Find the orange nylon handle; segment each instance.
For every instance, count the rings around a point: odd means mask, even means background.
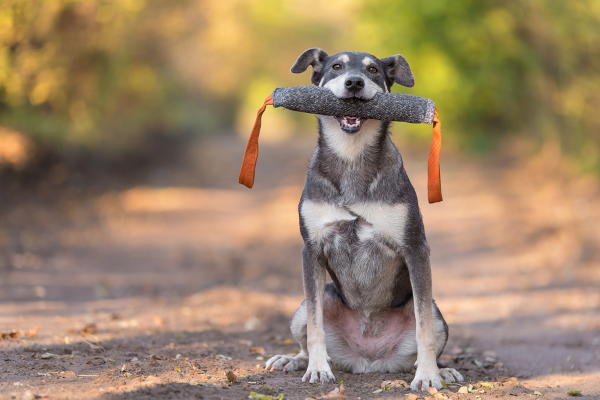
[[[429,203],[441,202],[443,199],[441,189],[440,167],[439,162],[441,146],[441,123],[438,117],[437,109],[434,110],[433,129],[433,137],[428,162],[428,199]]]
[[[258,155],[258,142],[261,126],[261,119],[267,105],[273,105],[272,95],[269,95],[265,100],[263,105],[258,112],[253,128],[246,147],[240,172],[239,177],[239,183],[249,188],[253,187],[255,176],[255,172]]]

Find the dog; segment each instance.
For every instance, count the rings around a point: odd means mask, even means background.
[[[313,383],[336,382],[329,363],[337,369],[357,374],[372,372],[394,373],[411,371],[416,365],[416,373],[410,388],[415,391],[442,387],[441,381],[448,383],[463,381],[461,374],[452,368],[438,368],[437,361],[448,339],[448,327],[432,296],[432,280],[429,256],[430,252],[415,191],[405,171],[400,153],[390,139],[389,122],[349,116],[318,116],[319,135],[317,147],[309,163],[306,181],[299,205],[300,229],[304,242],[302,255],[305,298],[291,319],[291,332],[302,348],[297,356],[276,355],[266,362],[265,369],[286,371],[307,370],[301,381]],[[330,56],[320,48],[311,48],[302,53],[291,68],[291,73],[302,73],[312,66],[311,83],[331,90],[338,98],[372,99],[377,93],[388,93],[394,83],[413,88],[415,82],[410,66],[403,56],[397,55],[381,59],[365,52],[343,52]],[[326,284],[326,271],[333,280]]]

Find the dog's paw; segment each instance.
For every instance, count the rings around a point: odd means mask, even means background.
[[[276,355],[271,358],[267,361],[265,365],[265,369],[272,371],[277,370],[281,370],[284,372],[297,371],[300,367],[301,361],[305,360],[299,360],[298,357],[292,357],[284,355]]]
[[[416,374],[414,379],[411,384],[411,390],[415,391],[419,391],[421,390],[425,391],[430,388],[442,389],[441,379],[440,374],[436,365],[431,366],[433,367],[427,368],[417,368]]]
[[[335,383],[335,376],[332,374],[331,369],[327,363],[323,365],[311,365],[310,362],[308,368],[302,379],[303,382],[316,383]]]
[[[464,382],[464,378],[462,376],[459,372],[452,368],[442,368],[440,369],[439,370],[439,374],[442,379],[445,383],[449,383]]]

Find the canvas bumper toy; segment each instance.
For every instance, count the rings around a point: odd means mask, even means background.
[[[386,121],[433,124],[433,138],[428,161],[428,200],[430,204],[442,201],[439,160],[441,145],[441,124],[434,104],[432,100],[408,94],[390,93],[378,93],[371,100],[353,99],[341,99],[335,96],[329,89],[313,86],[297,86],[286,88],[277,88],[267,98],[258,112],[256,120],[246,147],[238,182],[249,188],[253,188],[258,151],[258,141],[261,125],[261,118],[267,106],[282,107],[290,110],[320,115],[335,116],[349,115],[366,119],[372,119]]]

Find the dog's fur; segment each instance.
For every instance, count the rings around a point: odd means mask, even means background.
[[[436,360],[442,352],[448,337],[448,327],[432,298],[432,284],[428,245],[416,194],[406,174],[400,154],[390,139],[388,122],[361,119],[350,116],[319,116],[319,133],[318,146],[310,161],[305,187],[299,204],[300,228],[305,245],[302,252],[305,299],[291,319],[291,331],[300,344],[301,352],[295,357],[277,355],[267,361],[266,368],[288,371],[307,368],[303,381],[315,382],[334,382],[329,362],[336,368],[355,373],[364,373],[376,371],[393,373],[410,371],[417,364],[417,371],[410,388],[417,390],[432,387],[441,388],[441,380],[448,382],[463,381],[462,376],[453,369],[438,369]],[[312,66],[312,84],[328,88],[339,98],[357,97],[370,100],[377,92],[388,92],[394,83],[414,87],[414,79],[409,65],[401,55],[380,59],[368,53],[344,52],[329,56],[322,49],[314,48],[304,52],[292,67],[292,73],[300,73]],[[326,284],[326,270],[334,280]]]

